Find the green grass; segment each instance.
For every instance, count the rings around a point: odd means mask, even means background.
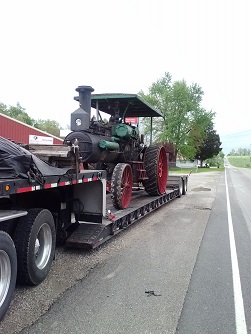
[[[172,174],[185,174],[196,173],[211,172],[220,171],[220,172],[224,171],[224,167],[216,168],[218,167],[212,167],[208,168],[202,167],[204,168],[198,168],[194,167],[192,168],[182,168],[184,169],[178,168],[170,168],[169,171]]]
[[[242,167],[251,168],[251,156],[229,156],[227,157],[231,165],[232,165],[236,167]]]

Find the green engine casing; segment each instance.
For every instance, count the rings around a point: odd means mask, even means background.
[[[118,136],[118,137],[126,139],[133,138],[137,139],[139,136],[139,132],[138,128],[135,128],[130,126],[126,124],[120,124],[115,127],[115,131],[114,135]]]

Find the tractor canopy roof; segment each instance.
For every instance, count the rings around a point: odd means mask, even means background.
[[[140,97],[136,94],[112,93],[107,94],[91,94],[91,108],[98,108],[99,111],[109,114],[113,114],[115,110],[119,111],[119,115],[121,118],[128,117],[163,117],[163,115]],[[75,97],[75,100],[78,100],[78,97]]]

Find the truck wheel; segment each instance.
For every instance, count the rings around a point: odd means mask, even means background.
[[[179,184],[179,197],[178,195],[179,199],[183,194],[184,190],[184,184],[182,179],[180,179]]]
[[[168,168],[166,151],[164,147],[159,145],[152,145],[147,148],[145,154],[144,159],[144,163],[146,172],[148,179],[143,181],[143,183],[146,192],[150,195],[160,195],[164,193],[166,189]]]
[[[17,265],[16,252],[14,244],[12,240],[8,234],[0,230],[0,322],[5,314],[9,306],[12,299],[15,288],[17,271]]]
[[[38,285],[45,279],[50,269],[54,257],[56,240],[55,223],[52,215],[50,211],[46,209],[30,209],[25,217],[21,217],[15,231],[14,240],[16,246],[18,270],[17,273],[17,282],[32,285]]]
[[[125,163],[118,163],[115,167],[112,175],[111,186],[111,191],[113,203],[114,207],[118,209],[123,209],[127,208],[130,203],[132,193],[132,189],[133,179],[132,170],[130,165]]]
[[[185,195],[187,191],[187,179],[186,178],[182,180],[183,186],[182,195]]]

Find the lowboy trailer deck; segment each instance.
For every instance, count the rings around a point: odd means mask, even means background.
[[[134,223],[160,207],[168,203],[174,199],[186,194],[187,189],[188,177],[187,175],[174,176],[170,175],[168,179],[166,190],[164,194],[157,196],[149,196],[144,190],[139,188],[134,190],[129,207],[123,210],[118,210],[114,208],[110,194],[106,196],[106,216],[103,217],[102,224],[96,224],[80,221],[78,228],[66,239],[66,246],[75,248],[94,249],[110,239]]]

